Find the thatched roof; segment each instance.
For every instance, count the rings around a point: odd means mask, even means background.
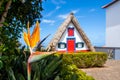
[[[56,33],[51,41],[47,47],[47,49],[48,51],[53,50],[55,50],[55,47],[61,38],[63,34],[67,28],[67,27],[71,22],[73,24],[78,31],[82,38],[86,44],[89,50],[94,52],[95,50],[93,46],[92,46],[90,41],[84,32],[81,28],[76,18],[75,18],[73,13],[70,13],[70,14],[66,19],[61,25],[58,29]]]

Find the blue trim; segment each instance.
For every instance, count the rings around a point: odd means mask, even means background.
[[[74,40],[74,53],[76,50],[76,38],[68,38],[66,39],[67,41],[66,40],[67,45],[66,43],[67,53],[68,51],[68,40],[70,39]]]

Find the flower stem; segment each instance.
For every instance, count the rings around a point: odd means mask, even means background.
[[[28,80],[31,80],[31,66],[29,61],[30,57],[28,59],[27,66],[27,70]],[[30,52],[30,56],[32,53],[32,49],[33,48],[29,47]]]
[[[28,80],[31,80],[31,67],[29,61],[27,64],[27,70]]]

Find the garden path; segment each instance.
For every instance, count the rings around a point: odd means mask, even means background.
[[[96,80],[120,80],[120,60],[108,60],[104,66],[105,67],[95,68],[91,68],[81,69],[89,75],[93,76],[95,79]]]

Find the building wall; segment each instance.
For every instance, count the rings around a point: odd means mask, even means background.
[[[79,42],[83,42],[84,43],[84,47],[82,48],[76,48],[76,52],[78,50],[88,50],[88,49],[85,43],[82,38],[79,34],[75,27],[74,27],[72,23],[67,27],[69,27],[73,26],[74,28],[74,37],[71,38],[75,38],[75,43]],[[68,30],[66,30],[61,38],[59,42],[63,42],[67,44],[68,32]],[[63,49],[58,48],[58,44],[56,47],[56,50],[61,51],[67,51],[67,47]]]
[[[106,47],[120,47],[120,1],[117,2],[106,8]]]

